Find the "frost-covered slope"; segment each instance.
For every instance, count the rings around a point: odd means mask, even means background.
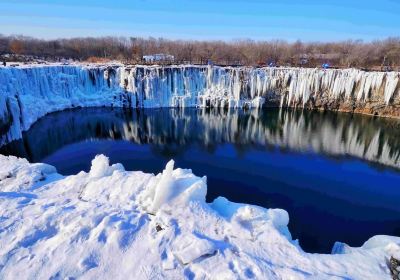
[[[5,67],[0,68],[0,145],[21,137],[21,131],[28,129],[32,123],[47,113],[78,106],[163,107],[191,107],[196,106],[235,107],[288,106],[348,111],[400,117],[400,92],[399,73],[366,72],[353,69],[337,70],[306,69],[300,68],[267,68],[192,66],[188,65],[178,66],[85,66],[81,65],[65,66],[44,66],[15,68]]]
[[[221,197],[209,204],[204,201],[207,189],[206,178],[195,177],[190,170],[174,169],[173,162],[168,163],[163,173],[156,175],[125,171],[121,164],[109,165],[107,157],[98,156],[93,160],[90,172],[66,177],[59,175],[53,167],[43,164],[30,164],[24,159],[0,156],[0,279],[70,279],[74,278],[91,279],[358,279],[390,279],[387,259],[400,253],[400,238],[384,236],[373,237],[360,248],[351,248],[339,242],[334,247],[335,255],[310,254],[303,252],[291,238],[287,226],[289,219],[286,211],[233,203]]]

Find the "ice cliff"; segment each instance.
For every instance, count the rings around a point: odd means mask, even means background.
[[[0,155],[0,279],[7,279],[272,279],[391,279],[389,267],[390,256],[400,258],[400,237],[376,236],[370,239],[361,248],[353,248],[341,243],[336,243],[331,254],[312,254],[304,252],[292,238],[288,230],[289,217],[286,211],[279,209],[266,209],[255,206],[234,203],[220,197],[210,203],[206,203],[207,180],[194,175],[191,170],[175,168],[172,161],[168,163],[165,170],[158,175],[148,174],[138,171],[126,171],[121,164],[110,165],[108,158],[99,154],[93,161],[90,171],[65,177],[57,173],[54,167],[41,163],[31,164],[25,160]]]
[[[337,110],[400,117],[400,85],[398,72],[368,72],[352,69],[338,70],[332,69],[328,70],[297,68],[252,68],[246,67],[176,66],[86,66],[80,65],[66,66],[54,65],[52,66],[26,66],[14,68],[6,67],[0,68],[0,145],[21,137],[21,131],[27,130],[33,122],[47,113],[77,106],[112,106],[138,108],[163,107],[192,107],[196,106],[233,107],[285,106]]]

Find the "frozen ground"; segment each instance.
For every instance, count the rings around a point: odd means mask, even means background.
[[[279,209],[268,209],[230,202],[222,197],[209,204],[205,202],[207,187],[206,178],[196,177],[189,169],[175,169],[172,161],[168,163],[164,171],[158,175],[148,174],[138,171],[125,171],[121,164],[109,165],[108,158],[100,155],[93,160],[90,172],[67,177],[57,174],[54,167],[43,164],[30,164],[24,159],[0,156],[0,279],[227,279],[391,279],[387,263],[390,256],[400,256],[400,237],[374,236],[360,248],[352,248],[342,243],[335,243],[333,255],[310,254],[303,252],[296,242],[292,240],[287,227],[289,220],[287,212]]]

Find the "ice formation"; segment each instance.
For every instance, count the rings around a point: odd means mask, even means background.
[[[97,66],[72,65],[68,66],[53,65],[51,66],[25,66],[18,68],[5,67],[0,69],[0,145],[21,137],[21,131],[27,130],[37,119],[50,112],[81,106],[112,106],[136,108],[169,107],[260,107],[267,102],[277,105],[305,107],[318,101],[331,102],[348,102],[351,108],[355,102],[377,101],[382,106],[390,104],[400,92],[399,73],[366,72],[353,69],[338,70],[332,69],[327,70],[298,68],[260,68],[238,67],[196,66],[187,65],[177,66],[125,66],[121,65]]]
[[[352,248],[342,243],[335,243],[333,255],[305,253],[291,237],[287,227],[289,220],[287,212],[279,209],[266,209],[255,206],[233,203],[221,197],[209,204],[205,202],[206,180],[196,176],[188,169],[174,169],[173,162],[169,162],[163,173],[156,175],[143,173],[139,171],[125,171],[121,164],[110,165],[107,157],[100,155],[93,160],[90,172],[81,172],[76,175],[65,177],[56,173],[54,168],[45,164],[30,164],[24,159],[0,156],[0,279],[240,279],[391,279],[387,261],[391,256],[400,257],[400,237],[375,236],[359,248]]]

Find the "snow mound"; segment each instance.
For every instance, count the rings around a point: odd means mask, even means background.
[[[289,217],[287,212],[282,209],[265,209],[257,206],[235,203],[229,201],[223,197],[219,197],[213,201],[213,202],[210,206],[222,216],[230,222],[232,226],[232,235],[239,231],[248,233],[242,237],[253,239],[257,237],[257,236],[265,234],[265,225],[272,226],[291,241],[291,236],[288,230]]]
[[[111,166],[109,164],[109,160],[106,156],[102,155],[97,155],[92,161],[91,169],[90,170],[89,174],[91,178],[98,178],[112,175],[114,171],[125,171],[123,166],[120,164],[115,164]]]
[[[400,237],[389,236],[383,235],[378,235],[372,237],[363,244],[360,248],[365,250],[384,249],[389,255],[393,256],[398,259],[400,259]],[[359,250],[359,248],[353,248],[346,244],[341,242],[336,242],[332,250],[332,254],[344,254],[351,253],[355,251]]]
[[[56,168],[52,166],[42,163],[30,164],[26,159],[22,159],[11,156],[9,157],[3,157],[1,161],[0,176],[0,192],[15,191],[20,191],[27,190],[35,184],[38,185],[39,182],[45,183],[49,177],[59,177],[56,173]]]
[[[391,279],[387,260],[400,254],[400,237],[377,236],[370,239],[361,248],[352,248],[342,243],[336,243],[332,255],[310,254],[303,251],[296,241],[292,240],[287,226],[289,222],[288,212],[280,209],[269,209],[231,202],[221,197],[208,204],[205,199],[207,189],[206,178],[197,177],[188,169],[174,169],[174,162],[170,161],[163,172],[157,175],[148,174],[138,171],[125,171],[121,164],[110,165],[108,157],[100,155],[93,160],[90,172],[64,177],[56,173],[55,168],[44,164],[30,164],[26,160],[13,157],[0,156],[0,279],[320,279]]]

